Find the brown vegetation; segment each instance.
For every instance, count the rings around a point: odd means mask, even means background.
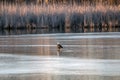
[[[53,4],[57,3],[58,4],[84,4],[86,3],[89,4],[87,3],[92,4],[100,3],[104,4],[108,4],[112,5],[110,4],[115,5],[119,5],[120,4],[120,0],[0,0],[0,2],[14,3],[20,3],[18,4],[23,3],[25,3],[30,4],[28,3],[41,4]]]

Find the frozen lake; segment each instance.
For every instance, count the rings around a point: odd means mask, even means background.
[[[120,69],[119,71],[120,63],[120,33],[118,32],[111,32],[107,33],[76,33],[46,34],[18,35],[0,36],[0,80],[50,80],[119,80],[120,78]],[[63,46],[64,47],[62,51],[58,52],[56,48],[56,42],[60,42]]]
[[[120,75],[120,69],[119,71],[120,64],[120,60],[116,60],[108,59],[110,60],[100,59],[84,59],[74,58],[60,57],[51,56],[53,57],[47,56],[48,57],[42,56],[32,56],[18,55],[4,54],[0,54],[0,74],[24,74],[37,73],[46,74],[63,75],[92,75],[109,76],[115,76]]]

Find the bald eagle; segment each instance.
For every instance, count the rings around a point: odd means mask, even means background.
[[[62,47],[63,49],[63,46],[58,42],[57,45],[57,50],[60,51]]]

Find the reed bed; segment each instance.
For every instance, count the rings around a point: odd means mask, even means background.
[[[28,28],[63,28],[67,26],[68,27],[74,28],[75,27],[94,27],[115,26],[119,27],[120,25],[120,6],[104,5],[100,4],[94,5],[62,5],[64,4],[42,5],[32,4],[28,5],[24,4],[20,5],[16,4],[0,4],[0,29],[8,28],[11,29]]]

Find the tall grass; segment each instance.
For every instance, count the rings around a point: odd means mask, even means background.
[[[24,4],[20,5],[16,4],[0,4],[0,27],[1,29],[6,28],[14,28],[12,29],[21,28],[49,28],[54,27],[58,28],[65,27],[65,26],[73,28],[76,27],[99,27],[99,28],[103,26],[120,26],[120,8],[119,6],[105,5],[99,4],[95,6],[91,5],[86,5],[88,6],[82,5],[64,5],[60,4],[46,5],[39,5],[35,4],[28,5]]]

